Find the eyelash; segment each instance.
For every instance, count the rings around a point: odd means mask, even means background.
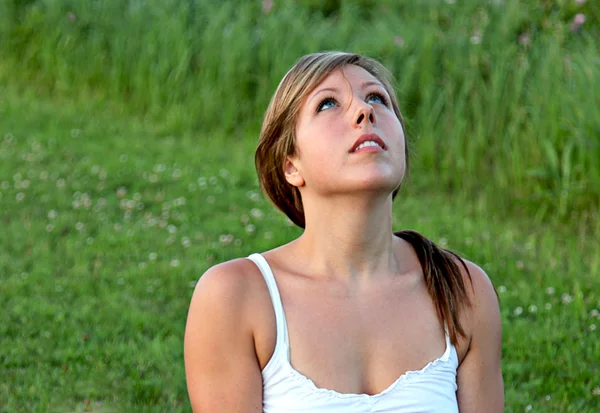
[[[323,106],[327,103],[332,103],[337,104],[337,102],[333,96],[330,96],[323,98],[317,106],[316,111],[318,113],[322,111]],[[374,93],[369,93],[367,96],[367,100],[371,97],[375,96],[376,97],[380,99],[382,104],[387,107],[388,106],[388,102],[385,96],[382,94],[378,92],[372,92]]]
[[[323,98],[318,105],[316,109],[317,114],[318,113],[322,111],[323,106],[327,103],[332,103],[337,104],[337,102],[334,97],[330,96]]]
[[[381,101],[383,105],[388,106],[388,102],[385,96],[381,93],[377,92],[374,92],[369,94],[368,93],[367,98],[374,96],[378,97]]]

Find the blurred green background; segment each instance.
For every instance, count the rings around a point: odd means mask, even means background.
[[[251,1],[167,0],[1,0],[0,9],[0,297],[3,319],[0,325],[0,412],[190,412],[185,386],[182,341],[189,300],[198,277],[214,263],[275,247],[300,233],[260,195],[252,161],[264,109],[284,73],[302,54],[331,49],[359,52],[378,59],[393,72],[412,150],[411,177],[395,202],[394,229],[414,229],[484,267],[500,294],[504,328],[503,359],[507,412],[600,412],[600,52],[600,6],[596,0],[532,1],[493,0],[487,1],[295,0]]]

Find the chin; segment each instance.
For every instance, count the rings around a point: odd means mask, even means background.
[[[371,174],[364,174],[360,177],[359,182],[356,183],[357,187],[361,187],[365,189],[373,190],[379,188],[383,190],[388,189],[392,192],[402,183],[404,176],[404,171],[388,171],[390,170],[384,172],[378,171]]]
[[[372,179],[374,180],[363,181],[355,183],[349,188],[348,192],[352,192],[354,191],[367,193],[374,194],[381,194],[386,196],[390,195],[398,188],[402,181],[397,179],[392,180],[388,179]]]

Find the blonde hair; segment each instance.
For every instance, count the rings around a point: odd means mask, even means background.
[[[380,81],[389,95],[393,109],[403,128],[404,124],[392,83],[392,77],[385,67],[373,59],[356,54],[333,51],[306,55],[299,59],[283,78],[274,94],[266,111],[255,156],[255,163],[261,187],[270,200],[293,222],[301,228],[305,228],[305,220],[301,197],[298,189],[286,181],[284,173],[284,162],[286,157],[296,155],[295,136],[296,121],[302,104],[309,93],[331,73],[348,65],[355,65],[364,69]],[[470,282],[470,273],[464,261],[451,251],[441,248],[423,236],[413,231],[399,231],[394,234],[411,244],[420,262],[428,292],[435,305],[438,318],[446,327],[452,343],[456,345],[459,335],[465,337],[465,332],[460,322],[459,314],[460,310],[471,305],[463,275],[463,269]],[[405,143],[405,165],[408,173],[408,147]],[[395,198],[399,188],[392,193]]]
[[[306,226],[300,191],[286,181],[283,169],[285,159],[296,154],[295,135],[294,135],[297,117],[303,102],[309,93],[316,87],[331,73],[348,65],[355,65],[364,69],[380,81],[390,97],[390,103],[404,130],[404,123],[393,86],[392,76],[383,65],[373,59],[357,54],[332,51],[306,55],[299,59],[283,78],[275,92],[265,113],[255,157],[255,163],[261,188],[273,204],[283,212],[293,222],[302,229]],[[408,172],[408,150],[405,144],[405,155],[406,169]],[[397,195],[398,189],[393,192],[393,197]]]

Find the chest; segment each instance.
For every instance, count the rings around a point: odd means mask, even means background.
[[[419,370],[442,355],[446,348],[443,328],[436,317],[435,308],[417,273],[413,278],[400,280],[357,293],[334,284],[299,284],[281,282],[280,291],[287,321],[290,350],[290,362],[293,368],[313,381],[317,387],[331,389],[341,393],[359,393],[376,394],[386,389],[406,372]]]

